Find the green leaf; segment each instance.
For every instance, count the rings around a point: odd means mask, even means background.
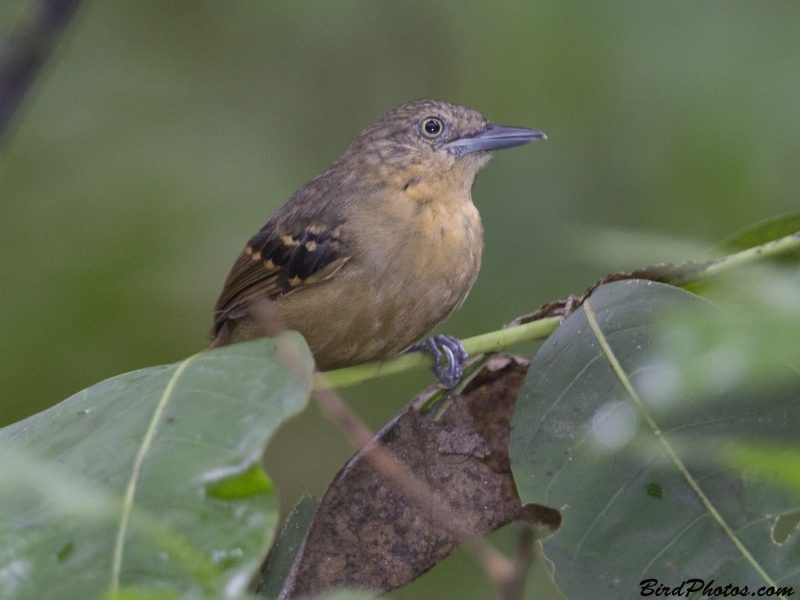
[[[174,592],[162,590],[139,590],[135,588],[122,588],[116,596],[114,600],[180,600],[181,596]]]
[[[710,322],[721,312],[705,301],[674,287],[643,281],[623,281],[603,286],[547,340],[535,357],[520,394],[512,424],[511,456],[514,475],[523,501],[540,503],[562,510],[562,528],[542,545],[553,565],[555,581],[570,598],[637,598],[642,580],[653,578],[672,587],[692,577],[756,589],[768,585],[800,587],[800,535],[794,532],[780,545],[770,536],[775,516],[791,514],[800,508],[799,495],[727,465],[720,449],[732,440],[800,442],[800,382],[797,377],[777,389],[702,385],[689,392],[674,386],[676,367],[662,361],[659,342],[662,331],[679,320],[678,313],[688,310]],[[714,362],[706,368],[713,380]]]
[[[206,486],[206,492],[208,496],[227,500],[243,498],[259,494],[267,494],[273,492],[274,485],[269,477],[263,470],[258,460],[243,468],[237,467],[230,469],[225,469],[214,477],[210,477]]]
[[[319,595],[313,596],[312,600],[369,600],[377,597],[364,591],[350,590],[345,589]]]
[[[735,234],[720,244],[717,249],[720,253],[725,254],[751,248],[783,237],[800,231],[800,213],[793,214],[776,217],[758,223]],[[800,261],[800,252],[795,252],[781,258],[781,260],[795,262]]]
[[[198,354],[174,365],[146,369],[104,381],[39,414],[0,430],[0,596],[4,598],[113,598],[154,596],[235,597],[243,590],[260,563],[274,530],[277,513],[273,487],[259,464],[264,445],[281,424],[306,406],[312,383],[313,361],[302,338],[293,332],[281,336]]]
[[[298,502],[290,514],[284,526],[271,549],[259,588],[258,596],[268,598],[277,598],[292,567],[310,524],[321,501],[309,496],[303,496]]]
[[[725,461],[734,468],[741,470],[750,470],[756,475],[769,479],[774,482],[794,490],[800,496],[800,449],[791,446],[774,444],[770,445],[741,443],[731,445],[722,452]]]

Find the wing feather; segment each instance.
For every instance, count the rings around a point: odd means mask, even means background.
[[[252,237],[232,268],[216,306],[214,314],[215,321],[209,336],[215,338],[228,320],[243,317],[256,301],[264,299],[275,300],[285,295],[332,278],[350,259],[346,243],[339,237],[339,227],[330,228],[317,224],[286,233],[270,220],[256,235]]]

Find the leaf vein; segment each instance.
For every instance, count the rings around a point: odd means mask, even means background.
[[[186,369],[199,355],[194,355],[183,361],[174,372],[157,403],[144,437],[134,462],[131,474],[121,508],[120,521],[112,558],[112,567],[110,591],[110,598],[116,598],[119,593],[122,559],[124,544],[130,521],[136,489],[144,459],[153,442],[157,425],[167,404],[173,395],[177,381]]]

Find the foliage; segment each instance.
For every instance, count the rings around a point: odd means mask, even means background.
[[[800,493],[786,483],[796,480],[800,463],[764,468],[800,441],[800,377],[775,353],[755,358],[764,345],[748,340],[755,348],[750,365],[730,339],[745,343],[720,312],[696,296],[662,284],[625,281],[603,286],[551,336],[538,353],[517,402],[511,446],[515,477],[523,500],[561,508],[565,525],[544,544],[544,552],[554,563],[554,578],[569,598],[593,597],[602,581],[602,598],[640,597],[640,582],[654,579],[672,589],[689,579],[716,580],[755,590],[765,586],[800,586],[800,535],[794,533],[778,543],[772,531],[780,517],[800,513]],[[761,454],[744,450],[754,445],[765,450]],[[768,368],[770,377],[754,378]],[[800,310],[793,316],[800,325]]]
[[[748,266],[703,283],[702,291],[718,305],[674,286],[642,280],[623,280],[601,286],[546,341],[534,358],[514,404],[528,362],[504,358],[482,364],[460,391],[420,396],[375,438],[431,488],[422,495],[404,487],[402,475],[360,452],[344,467],[320,503],[309,499],[300,504],[281,535],[259,584],[265,597],[290,597],[292,590],[326,590],[331,584],[385,590],[407,583],[451,552],[457,544],[519,518],[551,528],[542,548],[553,569],[553,579],[569,597],[633,598],[647,585],[679,586],[683,580],[722,581],[753,590],[772,585],[782,597],[800,585],[800,472],[797,452],[800,415],[800,326],[800,286],[795,262]],[[104,381],[35,416],[0,430],[3,533],[0,578],[4,598],[213,598],[243,598],[276,526],[275,489],[258,460],[265,444],[281,424],[304,407],[314,382],[308,349],[295,333],[203,353],[171,366],[146,369]],[[750,237],[762,243],[774,226]],[[516,481],[522,503],[508,493]],[[375,535],[368,553],[361,536]],[[493,333],[479,337],[491,349]]]
[[[3,598],[85,598],[238,597],[242,595],[274,532],[277,516],[274,486],[261,469],[260,458],[265,443],[285,420],[304,408],[310,391],[313,362],[303,340],[295,333],[201,354],[172,365],[141,370],[101,382],[45,411],[0,431],[0,591]]]
[[[391,107],[417,97],[437,97],[474,106],[496,121],[543,128],[550,140],[532,153],[511,153],[485,170],[474,191],[487,230],[484,269],[465,307],[448,321],[445,332],[462,336],[491,329],[547,300],[580,291],[607,271],[703,253],[686,248],[707,246],[749,222],[796,208],[800,182],[796,122],[800,4],[706,3],[477,2],[417,0],[401,5],[346,0],[312,4],[289,2],[108,2],[86,3],[36,86],[5,149],[0,167],[0,278],[4,283],[0,297],[0,425],[19,420],[98,380],[147,365],[173,362],[202,348],[215,296],[242,243],[291,192],[337,157],[358,130]],[[781,361],[770,360],[774,348],[793,356],[792,273],[768,271],[729,281],[730,285],[691,288],[723,307],[716,328],[688,317],[661,341],[662,381],[683,392],[733,384],[761,391],[768,401],[771,378],[787,373]],[[306,489],[321,489],[350,451],[310,410],[271,446],[272,473],[286,500]],[[114,498],[26,452],[2,454],[5,482],[39,481],[32,498],[58,498],[49,509],[54,517],[114,519]],[[794,495],[796,476],[794,443],[767,437],[715,448],[713,459]],[[369,423],[381,425],[430,377],[423,372],[342,392]],[[457,556],[446,581],[428,578],[397,597],[484,597],[480,571]],[[604,248],[573,228],[585,223],[645,232],[640,247],[617,243],[625,259],[610,261]],[[797,514],[774,517],[774,540],[793,544]],[[0,33],[6,34],[25,0],[0,2]],[[56,566],[80,559],[80,545],[66,543],[50,557]],[[268,482],[255,467],[242,470],[244,489],[261,490]],[[0,585],[16,583],[20,563],[0,563]],[[756,244],[750,231],[720,250],[724,253]],[[531,596],[554,597],[546,580],[531,582]],[[121,587],[120,596],[147,597],[161,592]],[[243,492],[226,482],[215,491],[227,499]],[[781,218],[771,237],[795,230]],[[655,234],[681,243],[670,247],[654,243]],[[0,502],[24,490],[4,487]],[[88,457],[101,463],[111,458],[97,451]],[[648,484],[651,499],[665,492]],[[4,535],[25,534],[25,527],[6,531]]]

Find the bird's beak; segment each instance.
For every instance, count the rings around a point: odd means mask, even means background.
[[[546,135],[542,131],[519,127],[492,124],[488,124],[472,136],[459,138],[446,143],[441,147],[458,157],[478,151],[490,151],[523,145],[539,139],[546,139]]]

